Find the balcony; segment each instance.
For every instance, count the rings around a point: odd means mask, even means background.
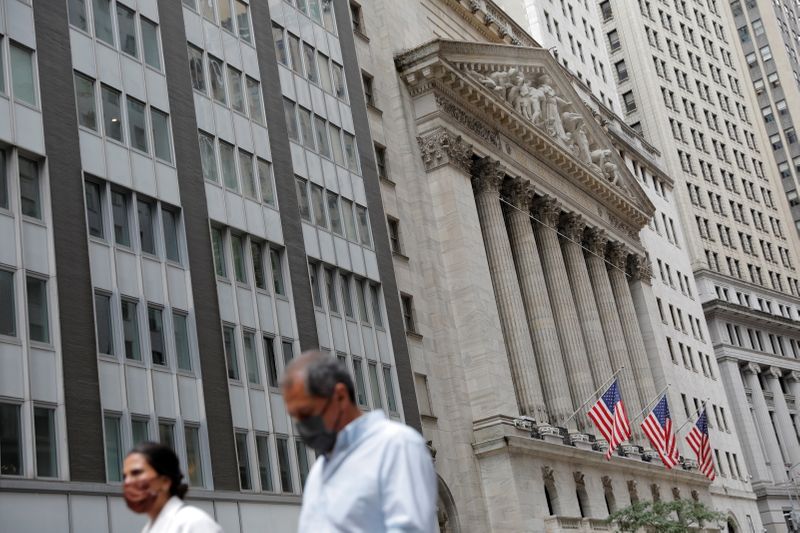
[[[575,533],[573,532],[588,533],[598,531],[611,531],[611,526],[605,520],[590,518],[580,518],[556,516],[552,516],[545,519],[545,533],[560,533],[565,532]]]

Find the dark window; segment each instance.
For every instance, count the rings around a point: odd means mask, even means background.
[[[87,217],[87,222],[90,235],[99,238],[104,238],[102,195],[101,188],[99,184],[92,182],[85,182],[85,189]]]
[[[370,75],[362,72],[362,79],[366,104],[372,106],[376,106],[375,101],[373,89],[373,77]]]
[[[388,175],[387,171],[386,156],[386,149],[383,147],[376,144],[374,147],[375,148],[376,162],[377,169],[379,177],[387,177]]]

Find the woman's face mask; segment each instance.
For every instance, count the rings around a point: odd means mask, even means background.
[[[147,513],[161,497],[168,500],[169,482],[164,476],[158,474],[149,464],[144,456],[135,452],[126,457],[124,464],[123,485],[123,495],[127,505],[135,513]]]

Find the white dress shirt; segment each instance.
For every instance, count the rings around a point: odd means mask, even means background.
[[[312,467],[305,485],[298,533],[358,532],[371,533],[397,533],[401,532],[430,533],[436,531],[436,477],[431,456],[423,439],[417,431],[403,424],[388,420],[382,411],[377,410],[353,420],[339,433],[333,451],[327,456],[320,456]]]
[[[224,533],[221,527],[206,513],[200,509],[187,505],[178,496],[172,496],[164,506],[154,522],[150,520],[144,527],[141,533]]]

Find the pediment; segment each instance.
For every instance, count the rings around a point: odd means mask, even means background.
[[[561,67],[546,49],[443,40],[437,40],[396,57],[396,65],[414,95],[439,87],[464,103],[466,109],[483,110],[498,130],[511,138],[517,139],[535,155],[548,159],[561,167],[562,174],[571,179],[590,180],[593,189],[605,191],[598,199],[609,201],[643,227],[655,208],[612,144],[609,136],[575,90]]]

